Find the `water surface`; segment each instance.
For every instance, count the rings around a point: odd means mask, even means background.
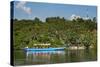
[[[14,65],[30,65],[43,64],[47,64],[62,63],[75,62],[90,61],[95,61],[97,58],[96,50],[95,52],[93,49],[88,49],[90,50],[70,50],[56,51],[30,51],[26,52],[22,50],[15,50],[14,53]]]

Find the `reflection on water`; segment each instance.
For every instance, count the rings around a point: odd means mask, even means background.
[[[57,62],[64,62],[64,58],[61,57],[65,57],[65,52],[63,51],[32,51],[34,52],[30,51],[32,52],[26,52],[26,63],[38,64],[41,63],[39,64],[44,64],[53,63],[54,62],[53,59],[54,59],[53,57],[54,55],[57,59]]]
[[[64,51],[65,50],[61,51],[30,51],[26,52],[22,51],[15,51],[14,54],[14,60],[15,58],[14,64],[17,65],[23,65],[38,64],[50,64],[53,63],[51,64],[56,63],[60,63],[73,62],[88,61],[92,61],[96,60],[96,52],[92,50],[87,50],[89,51],[83,50],[68,50]]]

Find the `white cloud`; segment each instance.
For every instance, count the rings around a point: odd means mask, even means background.
[[[82,18],[80,16],[73,14],[72,14],[70,18],[70,20],[77,19],[78,18]]]
[[[88,17],[83,17],[84,21],[85,20],[91,19]]]
[[[16,8],[18,8],[22,10],[28,14],[31,14],[32,13],[32,9],[30,7],[26,7],[25,4],[28,2],[22,1],[24,2],[20,1],[22,2],[18,2],[16,6]]]

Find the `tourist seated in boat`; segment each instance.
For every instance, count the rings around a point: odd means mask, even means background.
[[[49,48],[51,44],[49,43],[45,43],[47,44],[41,43],[43,44],[34,44],[34,47],[37,48]]]

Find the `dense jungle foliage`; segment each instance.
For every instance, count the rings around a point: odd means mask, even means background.
[[[93,46],[95,49],[97,46],[97,22],[95,16],[93,19],[89,19],[85,20],[82,18],[78,18],[75,20],[76,19],[70,20],[68,20],[63,17],[62,18],[60,17],[47,17],[44,22],[40,20],[40,19],[36,17],[36,18],[32,20],[28,20],[22,19],[23,20],[14,19],[13,22],[13,41],[14,49],[21,49],[26,47],[27,46],[31,48],[34,47],[34,44],[46,43],[50,43],[52,45],[49,47],[65,47],[67,48],[69,46],[85,46],[87,49],[90,45]]]

